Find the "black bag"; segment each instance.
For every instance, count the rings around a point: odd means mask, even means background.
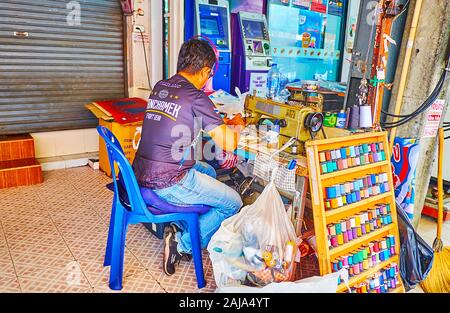
[[[427,277],[431,269],[433,263],[434,253],[433,249],[422,239],[414,229],[408,217],[402,208],[397,203],[397,210],[400,241],[400,274],[406,291],[413,289],[422,281]]]

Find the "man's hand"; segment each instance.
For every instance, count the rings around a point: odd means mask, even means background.
[[[237,148],[239,141],[240,137],[240,133],[245,126],[241,125],[229,125],[231,126],[225,125],[218,126],[212,130],[207,133],[212,137],[212,138],[217,145],[222,149],[229,152],[233,152]]]

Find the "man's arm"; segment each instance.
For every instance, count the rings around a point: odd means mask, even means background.
[[[229,152],[233,152],[237,147],[239,142],[240,136],[240,132],[243,127],[241,126],[228,126],[224,124],[214,128],[210,131],[208,133],[212,138],[217,145],[222,149]]]

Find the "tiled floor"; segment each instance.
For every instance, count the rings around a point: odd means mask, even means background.
[[[41,185],[0,190],[0,292],[113,292],[108,288],[109,268],[103,267],[103,254],[105,249],[112,198],[112,193],[104,187],[111,180],[103,174],[88,167],[44,172],[45,182]],[[156,238],[143,225],[131,225],[127,237],[123,286],[123,292],[213,292],[215,288],[211,264],[205,251],[203,256],[207,287],[201,290],[197,290],[193,262],[182,261],[175,275],[168,277],[162,271],[162,241]],[[423,218],[418,231],[431,245],[435,236],[436,224],[433,219]],[[443,236],[445,245],[450,245],[450,223],[445,223]]]
[[[106,243],[112,197],[112,193],[104,187],[111,180],[103,174],[88,167],[44,172],[45,183],[41,185],[0,190],[0,292],[115,292],[108,288],[109,267],[103,267],[103,256]],[[206,252],[204,252],[204,265],[207,287],[201,290],[197,290],[193,262],[182,261],[175,275],[168,277],[162,272],[162,241],[156,238],[143,225],[131,225],[128,230],[123,285],[123,292],[213,292],[215,288],[211,265]]]

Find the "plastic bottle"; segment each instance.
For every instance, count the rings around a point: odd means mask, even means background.
[[[279,71],[276,63],[273,63],[271,68],[268,73],[266,91],[266,97],[270,99],[273,99],[277,97],[280,91],[281,81],[281,74]]]
[[[339,128],[344,129],[346,126],[347,115],[345,111],[343,110],[342,110],[338,113],[337,118],[337,122],[336,127]]]

